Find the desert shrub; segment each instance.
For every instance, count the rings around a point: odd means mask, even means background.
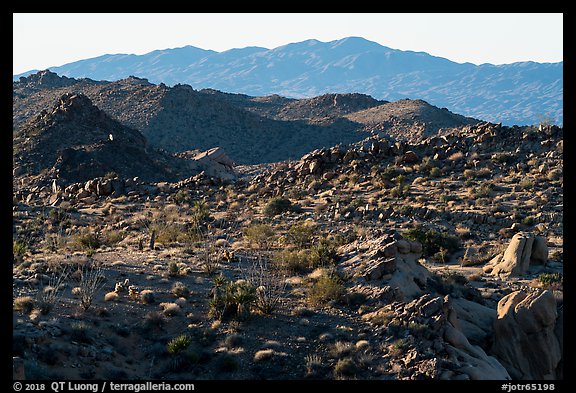
[[[168,342],[166,348],[168,353],[172,355],[178,354],[182,352],[188,348],[192,341],[192,339],[187,335],[181,335],[176,337]]]
[[[454,271],[449,271],[442,273],[442,277],[445,282],[445,283],[449,284],[464,285],[468,283],[468,279],[462,274],[458,272]]]
[[[342,280],[336,273],[325,270],[318,279],[311,286],[308,293],[308,301],[313,305],[323,305],[330,301],[338,301],[345,295],[345,288]]]
[[[97,292],[104,284],[105,279],[101,265],[95,266],[82,266],[80,271],[79,294],[81,307],[86,311],[89,309],[94,299]]]
[[[174,283],[171,289],[171,293],[180,298],[180,297],[187,298],[190,296],[190,291],[188,287],[186,287],[186,285],[181,282],[177,282],[175,283]]]
[[[526,226],[533,226],[536,222],[537,221],[535,217],[533,216],[528,216],[522,219],[522,224]]]
[[[275,197],[268,202],[264,208],[263,213],[267,216],[271,217],[285,212],[291,211],[295,209],[295,207],[290,200],[285,198],[279,197]]]
[[[255,244],[262,248],[266,247],[273,242],[276,231],[271,225],[265,224],[254,224],[244,230],[244,236],[251,244]]]
[[[177,204],[181,205],[185,203],[189,203],[191,199],[188,191],[183,189],[178,191],[177,191],[175,195],[174,196],[174,200]]]
[[[442,170],[438,167],[432,167],[430,170],[429,175],[432,177],[438,177],[442,175]]]
[[[255,289],[254,307],[261,312],[265,314],[271,314],[276,308],[285,293],[286,283],[284,274],[281,270],[276,268],[268,259],[259,254],[252,258],[251,266],[242,273],[246,281],[250,287]]]
[[[463,172],[464,177],[468,179],[474,179],[476,176],[476,171],[472,169],[465,169]]]
[[[126,232],[121,230],[110,230],[105,232],[101,235],[103,235],[102,244],[104,244],[108,246],[113,246],[120,242],[121,241],[126,237]]]
[[[335,343],[329,346],[328,350],[328,354],[332,357],[337,359],[349,356],[352,354],[355,348],[351,342],[345,341],[336,341]]]
[[[25,241],[18,239],[14,239],[13,242],[13,255],[15,259],[19,259],[21,260],[27,252],[28,250],[28,246]]]
[[[493,172],[490,168],[485,167],[478,169],[476,172],[476,178],[484,179],[489,178],[492,176]]]
[[[496,188],[493,183],[489,182],[483,182],[480,186],[469,189],[469,196],[475,199],[492,197]]]
[[[251,308],[256,300],[256,289],[249,283],[244,280],[239,280],[236,282],[231,282],[221,275],[213,279],[213,287],[211,291],[212,297],[209,302],[209,316],[219,320],[234,317],[241,319],[247,318],[250,314]]]
[[[232,372],[237,370],[240,366],[239,362],[235,356],[229,353],[222,353],[216,362],[216,366],[219,371],[224,372]]]
[[[497,152],[499,153],[495,153],[491,156],[491,160],[496,163],[501,164],[508,164],[512,162],[514,158],[514,154],[513,153],[505,152]]]
[[[198,227],[202,227],[208,224],[208,222],[212,220],[212,217],[207,203],[204,199],[200,201],[194,201],[191,212],[192,216],[193,225]]]
[[[161,329],[166,322],[165,316],[161,313],[157,311],[152,311],[145,314],[144,319],[142,323],[142,328],[147,331],[154,329]]]
[[[390,192],[390,196],[397,198],[401,198],[406,196],[410,189],[410,185],[409,184],[405,184],[406,182],[406,176],[402,174],[401,174],[397,176],[392,180],[397,184]]]
[[[464,153],[460,151],[453,153],[449,156],[448,155],[447,160],[452,161],[456,161],[460,160],[464,158]]]
[[[162,302],[164,303],[160,303],[160,306],[163,310],[164,315],[169,316],[174,316],[180,313],[181,309],[181,308],[178,304],[174,303]]]
[[[541,273],[538,277],[538,281],[541,283],[544,288],[548,288],[552,287],[556,285],[562,284],[563,280],[563,277],[561,273]]]
[[[37,300],[38,306],[42,314],[48,314],[49,312],[60,298],[61,294],[69,275],[69,270],[67,265],[61,272],[53,272],[50,276],[48,284],[40,289],[37,294]]]
[[[290,243],[302,248],[308,247],[312,243],[314,234],[316,230],[315,224],[307,222],[293,224],[286,233],[286,238]]]
[[[403,237],[408,240],[417,241],[421,243],[423,247],[423,256],[432,257],[442,249],[446,249],[450,254],[460,248],[460,242],[458,238],[454,236],[444,234],[434,230],[433,229],[425,230],[420,226],[402,232]]]
[[[142,290],[139,295],[141,301],[145,304],[150,304],[155,302],[155,295],[153,291],[151,290]]]
[[[34,306],[34,301],[33,297],[29,296],[22,296],[14,299],[13,306],[13,310],[23,313],[27,314],[31,312]]]
[[[180,275],[180,269],[176,261],[170,260],[172,261],[169,261],[167,266],[168,274],[169,276],[174,277],[175,277]]]
[[[322,239],[310,249],[309,260],[309,264],[311,268],[328,266],[335,265],[338,261],[338,255],[336,249],[331,242],[326,239]]]
[[[282,250],[276,253],[275,253],[273,258],[276,264],[281,268],[289,272],[294,273],[304,273],[310,269],[309,250],[298,250],[292,251],[286,250]]]
[[[87,251],[94,250],[98,249],[102,244],[102,242],[99,235],[97,233],[87,230],[89,231],[83,231],[76,236],[73,240],[73,243],[81,250]]]
[[[519,183],[519,187],[523,190],[529,190],[533,188],[534,186],[534,181],[531,179],[527,177],[525,177],[521,179]]]
[[[92,338],[90,334],[90,327],[84,322],[75,322],[70,325],[70,334],[72,341],[88,344],[92,342]]]
[[[351,377],[355,375],[358,371],[358,367],[354,361],[351,357],[346,357],[348,358],[339,359],[334,367],[334,373],[336,377],[342,376]]]

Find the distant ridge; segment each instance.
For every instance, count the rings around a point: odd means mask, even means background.
[[[394,101],[405,98],[424,100],[433,105],[467,116],[510,125],[538,124],[544,120],[558,124],[563,124],[563,62],[555,63],[523,62],[503,65],[459,63],[425,53],[392,49],[359,37],[350,37],[325,43],[314,39],[285,45],[271,49],[256,47],[237,48],[219,52],[188,46],[180,48],[158,50],[142,55],[118,54],[106,55],[49,68],[60,75],[77,78],[114,81],[133,75],[148,79],[152,83],[163,83],[169,85],[188,84],[197,89],[209,88],[226,92],[246,94],[252,96],[266,96],[274,94],[295,98],[310,98],[329,93],[363,93],[380,100]],[[32,73],[14,75],[14,80]]]
[[[459,115],[420,100],[383,101],[360,93],[342,94],[332,93],[306,99],[292,99],[276,95],[255,97],[221,92],[213,89],[196,90],[185,83],[171,87],[161,84],[154,84],[145,79],[133,76],[113,82],[108,82],[62,77],[49,71],[42,71],[13,83],[13,126],[17,134],[39,113],[51,109],[56,101],[66,94],[81,94],[87,97],[92,105],[120,124],[140,132],[151,146],[173,153],[194,150],[204,151],[220,145],[232,160],[240,164],[254,164],[276,162],[288,159],[296,159],[315,149],[357,142],[373,134],[387,134],[403,140],[418,140],[446,129],[479,123],[480,120]],[[98,130],[111,127],[99,126]]]

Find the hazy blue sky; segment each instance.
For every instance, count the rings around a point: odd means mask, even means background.
[[[421,51],[458,62],[505,64],[520,61],[557,62],[563,60],[563,13],[532,14],[528,13],[480,14],[438,13],[410,14],[394,13],[251,13],[149,14],[73,13],[51,14],[13,13],[13,75],[33,69],[42,69],[100,55],[122,53],[143,54],[153,50],[180,47],[188,45],[218,51],[249,46],[274,47],[313,38],[325,42],[352,36],[359,36],[395,49]]]

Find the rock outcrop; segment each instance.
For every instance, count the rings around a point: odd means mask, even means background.
[[[363,315],[363,319],[378,325],[384,323],[387,332],[408,329],[404,335],[408,348],[404,351],[404,355],[392,361],[405,369],[400,373],[408,379],[476,380],[507,380],[511,379],[509,374],[502,364],[494,357],[489,355],[479,346],[471,344],[461,328],[458,313],[453,306],[453,300],[448,296],[434,296],[430,294],[425,294],[407,303],[394,302],[374,312]],[[430,348],[436,355],[430,355]]]
[[[524,232],[519,232],[513,236],[506,250],[503,255],[498,255],[491,260],[484,268],[484,272],[489,273],[495,276],[520,276],[526,274],[531,264],[541,264],[546,262],[548,258],[548,249],[545,238],[541,236],[536,236],[530,233]]]
[[[502,298],[498,304],[498,317],[494,324],[494,343],[492,349],[493,354],[498,357],[513,378],[519,380],[550,380],[557,379],[557,370],[562,358],[562,349],[559,338],[555,333],[556,324],[558,316],[556,302],[552,291],[547,290],[528,293],[521,291],[516,291]]]

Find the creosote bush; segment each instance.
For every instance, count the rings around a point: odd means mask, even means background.
[[[280,197],[276,197],[271,199],[264,208],[263,213],[267,216],[271,217],[286,212],[295,210],[295,207],[290,200],[285,198]]]
[[[345,293],[345,288],[342,279],[337,274],[337,273],[331,270],[323,270],[320,276],[311,286],[308,293],[308,300],[311,304],[316,306],[323,305],[330,301],[337,301],[341,300]]]
[[[421,243],[423,247],[423,255],[429,257],[433,257],[443,249],[445,249],[447,253],[452,253],[460,248],[460,241],[458,237],[444,234],[432,229],[426,230],[419,226],[401,233],[403,237],[408,240],[417,241]]]

